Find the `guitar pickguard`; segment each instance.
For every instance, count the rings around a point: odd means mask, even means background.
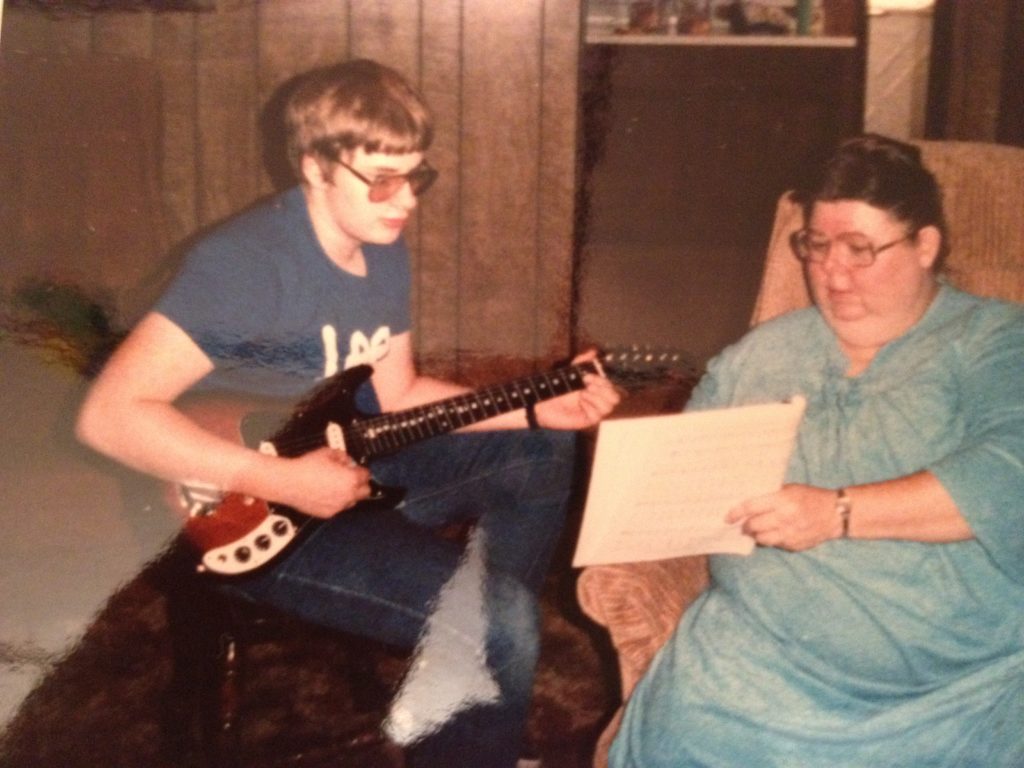
[[[237,503],[263,506],[266,511],[261,521],[244,535],[227,544],[211,548],[204,553],[197,571],[208,571],[222,575],[236,575],[253,571],[268,563],[290,545],[298,532],[294,523],[287,517],[274,513],[257,500],[250,500],[239,497]],[[224,513],[228,515],[232,513],[231,505],[225,500],[214,514]]]

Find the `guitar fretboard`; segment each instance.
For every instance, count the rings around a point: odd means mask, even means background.
[[[584,387],[584,374],[598,372],[594,363],[583,363],[507,382],[414,408],[358,420],[345,427],[345,442],[349,453],[362,461],[393,453],[415,442],[459,429],[489,418],[525,407]]]

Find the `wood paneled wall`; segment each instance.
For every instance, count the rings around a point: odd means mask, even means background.
[[[85,53],[152,59],[161,73],[163,116],[163,209],[172,242],[177,242],[273,190],[272,176],[265,165],[260,126],[264,108],[285,79],[311,66],[353,57],[372,57],[398,68],[420,87],[436,112],[439,133],[429,157],[443,177],[424,199],[409,237],[415,256],[415,305],[418,350],[430,371],[486,377],[474,364],[497,357],[544,362],[569,353],[572,268],[572,234],[580,0],[218,0],[216,11],[199,13],[110,12],[54,15],[8,7],[3,17],[2,50],[42,54]]]
[[[928,138],[1002,143],[1024,146],[1024,97],[1021,92],[1024,81],[1024,0],[990,0],[985,3],[959,3],[954,0],[936,0],[934,11],[926,132]]]

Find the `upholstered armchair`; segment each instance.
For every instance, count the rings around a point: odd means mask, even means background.
[[[943,188],[952,249],[946,269],[949,281],[973,293],[1024,302],[1024,148],[970,142],[920,141],[925,162],[936,175]],[[606,628],[618,658],[622,694],[624,702],[689,605],[708,584],[707,557],[688,557],[661,561],[588,567],[581,574],[577,584],[578,598],[585,614]],[[790,233],[802,225],[802,212],[787,194],[779,200],[760,287],[752,318],[753,325],[810,303],[800,266],[787,247]],[[623,715],[621,707],[598,740],[594,761],[595,768],[607,766],[607,752]]]

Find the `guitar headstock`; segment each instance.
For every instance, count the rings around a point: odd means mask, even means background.
[[[701,372],[691,356],[681,350],[643,345],[631,345],[622,347],[612,347],[599,353],[598,359],[606,374],[617,384],[626,388],[637,387],[660,381],[692,385],[698,380]]]

